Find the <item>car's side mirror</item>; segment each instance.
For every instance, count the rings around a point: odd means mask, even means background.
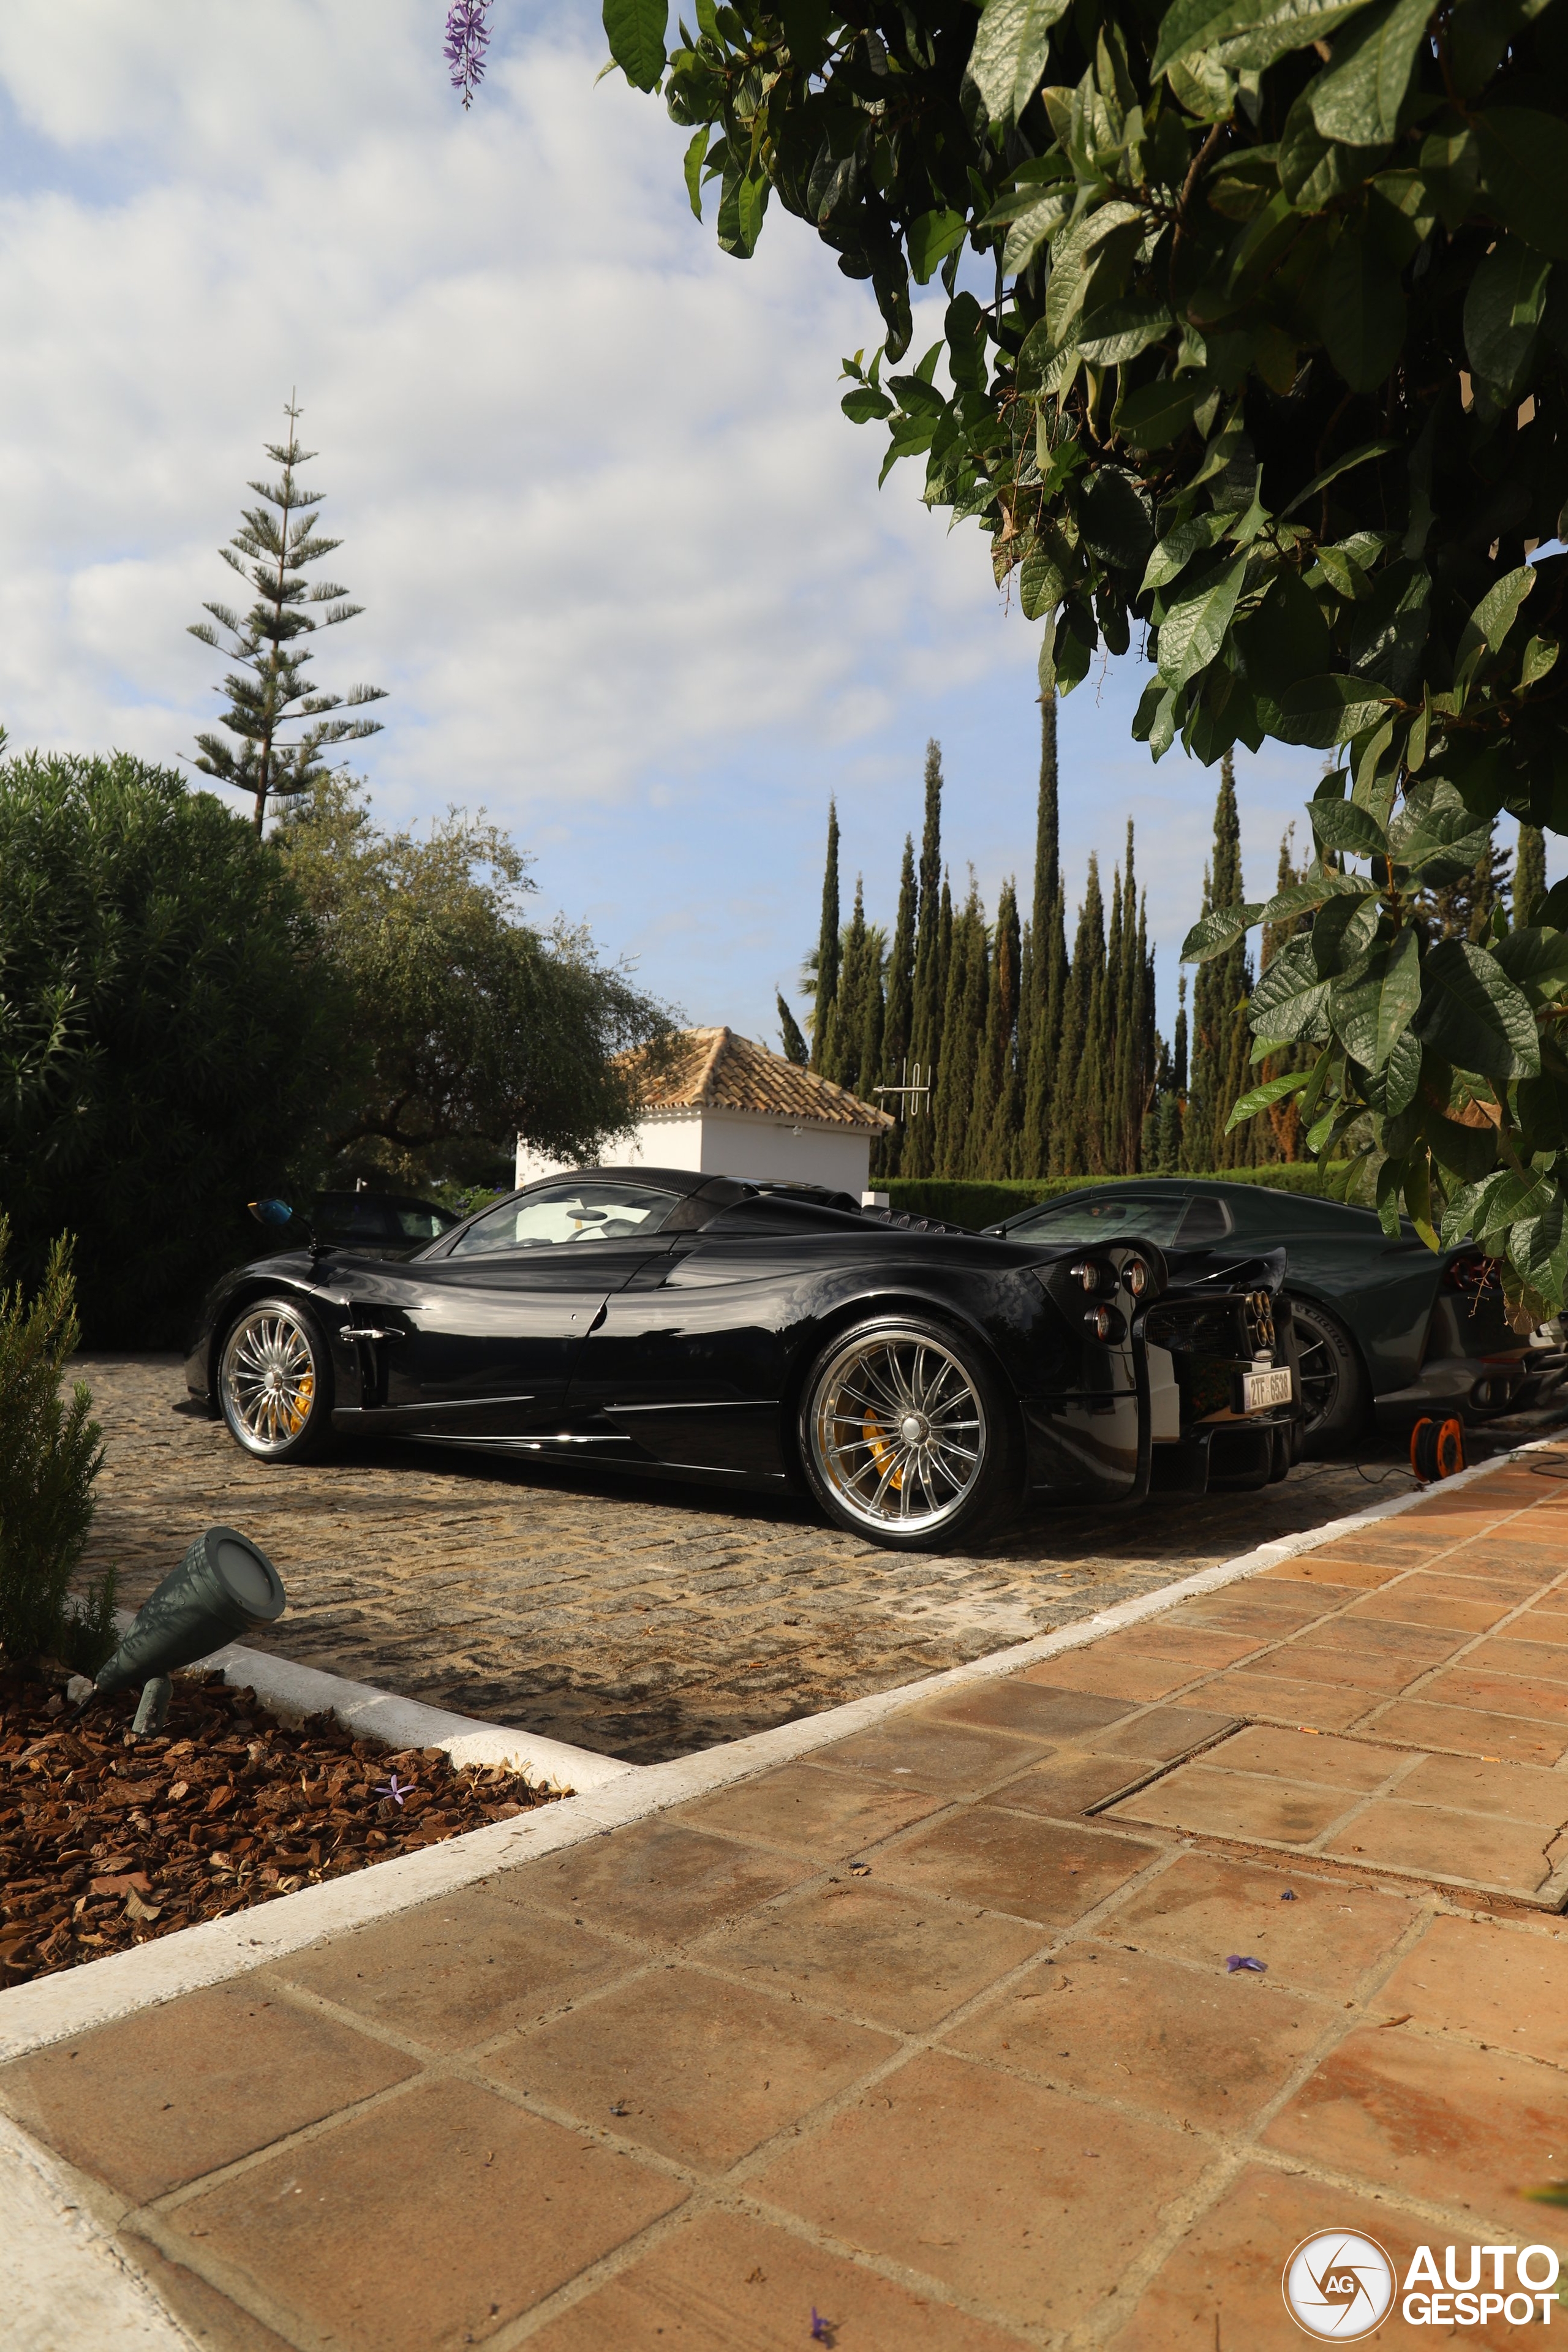
[[[265,1198],[247,1202],[248,1212],[258,1223],[269,1228],[280,1229],[292,1223],[295,1213],[290,1204],[276,1198]]]

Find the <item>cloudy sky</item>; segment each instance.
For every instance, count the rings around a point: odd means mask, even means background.
[[[218,662],[184,628],[235,585],[216,557],[296,385],[343,579],[366,613],[318,648],[321,681],[385,686],[384,730],[356,760],[385,819],[481,803],[534,854],[540,909],[581,919],[690,1018],[772,1035],[774,983],[790,992],[815,929],[827,800],[838,797],[847,884],[863,868],[871,913],[890,918],[903,832],[918,825],[923,744],[941,738],[948,782],[945,842],[958,887],[972,862],[989,903],[1004,873],[1028,870],[1037,762],[1037,632],[994,593],[981,534],[928,516],[910,465],[877,491],[881,436],[839,415],[839,356],[880,339],[872,304],[806,231],[774,210],[752,263],[730,260],[686,207],[679,133],[660,104],[606,78],[596,8],[497,0],[489,76],[467,116],[444,75],[441,0],[8,0],[0,20],[0,497],[8,527],[0,590],[0,711],[15,746],[126,750],[174,763],[213,718]],[[1132,658],[1089,677],[1063,708],[1064,849],[1075,887],[1090,848],[1110,863],[1133,816],[1170,1023],[1177,941],[1196,911],[1216,778],[1171,754],[1156,770],[1126,731],[1141,682]],[[1247,881],[1260,894],[1319,759],[1279,750],[1241,763]]]

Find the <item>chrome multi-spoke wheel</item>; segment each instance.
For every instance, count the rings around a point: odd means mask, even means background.
[[[266,1298],[242,1312],[225,1338],[219,1366],[219,1397],[225,1419],[237,1442],[254,1454],[277,1460],[299,1455],[325,1422],[331,1400],[322,1394],[324,1362],[320,1340],[300,1311],[282,1300]]]
[[[974,1497],[987,1466],[991,1441],[981,1382],[950,1345],[920,1326],[888,1325],[852,1334],[821,1363],[809,1388],[805,1434],[816,1484],[844,1519],[879,1538],[926,1536],[953,1524]]]

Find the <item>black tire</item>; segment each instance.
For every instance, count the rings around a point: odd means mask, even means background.
[[[320,1458],[330,1444],[333,1388],[332,1366],[325,1335],[316,1316],[302,1303],[274,1296],[251,1301],[237,1312],[226,1328],[217,1354],[216,1391],[220,1412],[236,1444],[256,1459],[287,1465]]]
[[[1331,1454],[1355,1444],[1364,1432],[1371,1388],[1354,1339],[1334,1316],[1316,1302],[1292,1293],[1290,1300],[1295,1328],[1302,1406],[1302,1453],[1312,1457]]]
[[[1022,1503],[1022,1436],[1016,1401],[983,1348],[962,1333],[925,1315],[876,1317],[837,1333],[815,1359],[801,1391],[797,1428],[800,1460],[815,1499],[837,1526],[890,1549],[918,1551],[971,1546],[1005,1525]]]

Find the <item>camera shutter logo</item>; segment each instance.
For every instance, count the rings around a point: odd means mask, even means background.
[[[1302,2242],[1290,2255],[1284,2268],[1282,2289],[1287,2308],[1306,2333],[1320,2341],[1353,2342],[1372,2333],[1388,2314],[1396,2294],[1396,2274],[1388,2254],[1377,2242],[1352,2231],[1321,2232]]]

